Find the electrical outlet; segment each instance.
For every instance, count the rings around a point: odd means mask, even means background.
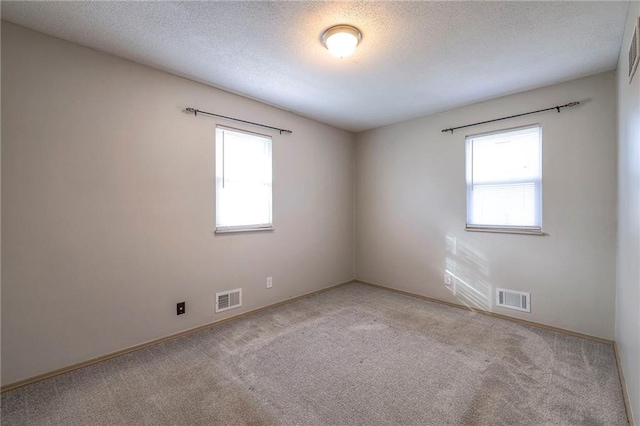
[[[273,277],[267,277],[266,280],[266,288],[272,288],[273,283],[272,278]]]
[[[180,315],[186,313],[186,302],[181,302],[177,303],[177,315]]]
[[[452,283],[452,277],[450,273],[449,272],[445,272],[444,277],[444,283],[446,286],[450,286]]]

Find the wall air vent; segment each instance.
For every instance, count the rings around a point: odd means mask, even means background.
[[[530,293],[522,292],[513,290],[509,290],[498,288],[496,290],[496,306],[528,312],[530,312]]]
[[[632,36],[628,54],[629,66],[628,72],[629,78],[629,83],[631,83],[635,73],[638,66],[640,50],[640,17],[638,17]]]
[[[242,306],[242,289],[237,289],[228,291],[216,293],[216,300],[215,311],[216,313],[236,308]]]

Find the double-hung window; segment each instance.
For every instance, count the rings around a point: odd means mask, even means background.
[[[272,141],[271,137],[218,126],[216,130],[215,144],[216,148],[216,232],[230,232],[264,230],[273,229],[272,222]]]
[[[542,150],[541,127],[536,125],[521,128],[467,137],[466,142],[467,223],[466,230],[531,233],[538,234],[542,233]]]

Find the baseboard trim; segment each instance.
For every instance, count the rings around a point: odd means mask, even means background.
[[[614,343],[614,350],[618,371],[619,376],[622,389],[623,398],[627,415],[629,426],[635,426],[628,391],[621,361],[619,354],[619,351],[617,343]]]
[[[535,322],[525,320],[480,309],[470,307],[460,304],[405,291],[399,289],[356,279],[352,281],[366,285],[383,289],[405,295],[457,308],[475,312],[485,315],[510,321],[525,325],[561,333],[575,337],[583,338],[605,344],[614,345],[614,341],[594,336],[573,331]]]
[[[214,327],[252,315],[286,304],[308,297],[344,286],[354,282],[354,280],[350,280],[345,282],[314,291],[279,302],[245,312],[229,317],[166,336],[120,350],[68,366],[2,386],[0,392],[3,393],[9,391],[40,381],[60,375],[110,359],[143,349],[163,343],[171,340],[189,335],[206,329]]]

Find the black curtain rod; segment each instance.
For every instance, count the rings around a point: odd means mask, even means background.
[[[190,107],[184,109],[189,113],[194,113],[194,117],[200,114],[211,116],[218,117],[225,119],[248,124],[278,131],[281,133],[279,134],[285,133],[292,134],[292,130],[283,129],[257,123],[239,119],[212,113],[200,110]]]
[[[442,132],[451,132],[453,135],[453,131],[459,129],[499,121],[518,117],[538,113],[552,110],[556,109],[559,114],[561,108],[574,107],[580,104],[578,100],[564,105],[552,107],[535,111],[514,115],[495,119],[461,126],[445,129],[442,130]]]

